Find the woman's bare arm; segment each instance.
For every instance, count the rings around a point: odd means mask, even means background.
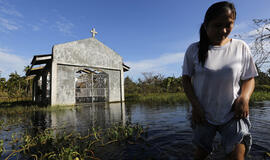
[[[250,78],[250,79],[242,81],[241,89],[241,93],[239,97],[235,100],[235,116],[238,118],[244,118],[248,116],[249,114],[249,101],[252,94],[254,90],[255,85],[255,81],[254,78]]]
[[[197,123],[201,123],[205,122],[205,119],[204,112],[199,101],[194,92],[194,90],[191,81],[191,77],[187,76],[188,75],[183,75],[182,79],[184,90],[184,91],[190,102],[192,106],[192,118],[193,122]]]

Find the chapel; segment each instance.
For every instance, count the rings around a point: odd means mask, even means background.
[[[94,28],[91,31],[93,36],[90,38],[54,45],[50,54],[35,55],[32,60],[30,69],[27,71],[26,76],[33,78],[32,95],[32,101],[39,103],[44,103],[50,105],[72,105],[80,103],[105,102],[119,102],[124,101],[124,73],[130,69],[127,65],[124,64],[121,56],[113,50],[95,38],[96,32]]]

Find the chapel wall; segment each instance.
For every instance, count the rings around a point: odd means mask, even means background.
[[[83,68],[87,68],[87,66],[81,67],[83,66],[76,66],[64,65],[60,64],[58,65],[57,66],[57,78],[56,82],[57,84],[57,88],[56,101],[58,105],[72,105],[76,103],[75,94],[75,72]],[[103,71],[108,74],[109,78],[109,93],[109,97],[108,101],[111,102],[117,102],[121,101],[121,72],[122,71],[118,70],[100,69]]]
[[[53,47],[53,60],[59,64],[67,64],[81,66],[87,66],[103,68],[115,69],[119,69],[119,71],[122,67],[122,57],[118,54],[114,52],[114,51],[97,40],[93,38],[89,38],[89,39],[80,40],[56,45]]]
[[[52,82],[52,105],[72,105],[76,103],[75,83],[75,72],[80,68],[86,67],[100,69],[109,75],[109,97],[108,101],[111,102],[123,101],[123,83],[123,71],[122,73],[123,68],[122,57],[111,49],[103,44],[97,40],[93,38],[86,39],[55,45],[52,51],[53,55]]]

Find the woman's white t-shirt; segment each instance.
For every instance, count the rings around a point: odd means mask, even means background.
[[[232,110],[232,105],[234,101],[240,94],[240,90],[241,80],[245,80],[253,77],[258,76],[258,74],[254,63],[248,45],[244,41],[235,39],[231,39],[229,42],[222,46],[209,46],[208,55],[203,68],[200,62],[199,64],[198,55],[198,42],[190,45],[187,50],[185,56],[183,66],[182,75],[187,75],[191,77],[195,93],[205,112],[205,116],[209,123],[216,125],[220,125],[226,123],[234,116],[234,112]]]

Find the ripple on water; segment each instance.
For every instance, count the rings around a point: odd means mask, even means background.
[[[75,130],[82,133],[86,132],[93,127],[97,127],[106,128],[115,123],[137,123],[143,126],[146,131],[145,135],[134,144],[129,144],[113,145],[109,147],[102,148],[96,151],[100,158],[105,160],[109,159],[181,159],[186,160],[193,159],[192,155],[195,149],[192,143],[192,132],[188,118],[190,113],[188,107],[184,105],[162,105],[150,106],[139,104],[125,106],[121,104],[113,104],[113,106],[105,106],[97,105],[85,106],[75,110],[66,110],[59,112],[41,112],[26,116],[35,127],[27,124],[23,124],[16,127],[11,127],[10,131],[1,132],[1,137],[7,136],[6,140],[10,140],[12,132],[18,132],[27,130],[30,132],[35,132],[33,128],[45,128],[52,127],[57,129],[61,132],[69,130]],[[263,159],[263,155],[270,149],[270,102],[266,102],[250,107],[250,118],[252,125],[251,131],[253,138],[253,145],[250,154],[249,160]],[[209,159],[223,159],[225,155],[222,148],[219,144],[218,137],[215,140],[215,150]],[[19,119],[22,115],[18,115]]]

